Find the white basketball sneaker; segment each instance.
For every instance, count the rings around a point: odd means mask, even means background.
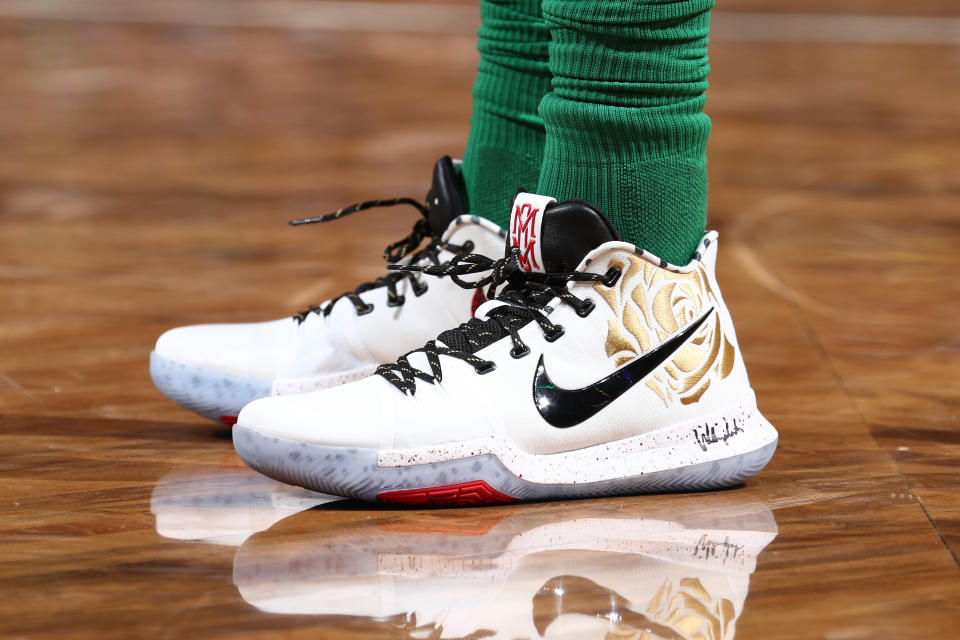
[[[764,467],[774,453],[778,433],[759,412],[728,313],[714,275],[718,234],[707,232],[690,262],[680,268],[620,240],[606,216],[589,204],[520,193],[514,204],[507,257],[496,261],[476,256],[454,259],[444,267],[409,267],[447,277],[463,286],[491,285],[490,300],[479,307],[476,317],[377,371],[378,375],[337,388],[296,396],[261,399],[243,408],[232,436],[238,453],[250,466],[272,477],[322,492],[389,503],[446,504],[581,497],[640,492],[719,488],[741,483]],[[491,273],[476,283],[466,283],[458,276],[485,269]]]
[[[274,394],[293,393],[324,388],[371,376],[381,362],[390,362],[446,328],[469,319],[481,300],[481,291],[469,291],[447,279],[427,281],[413,272],[392,272],[340,296],[288,318],[270,322],[196,325],[171,329],[159,338],[150,359],[150,372],[155,385],[174,402],[206,417],[232,426],[240,409],[252,400]],[[417,265],[444,266],[455,257],[474,252],[498,257],[503,252],[505,232],[489,221],[464,214],[459,189],[460,178],[452,160],[446,156],[437,163],[426,207],[408,199],[364,202],[320,218],[293,223],[327,221],[372,207],[412,203],[423,215],[408,237],[388,247],[385,257],[388,261]],[[425,237],[430,241],[423,249],[416,250]]]

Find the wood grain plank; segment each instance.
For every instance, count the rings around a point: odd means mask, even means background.
[[[761,407],[782,433],[779,451],[767,469],[742,488],[721,492],[439,511],[389,511],[315,496],[262,479],[238,463],[226,430],[201,421],[162,398],[148,380],[146,357],[158,334],[176,324],[279,318],[382,273],[381,248],[406,233],[414,216],[386,211],[310,229],[291,230],[285,222],[373,196],[422,195],[433,159],[444,153],[460,154],[466,136],[476,55],[469,31],[423,39],[406,35],[0,20],[0,334],[0,635],[107,639],[136,636],[386,638],[435,634],[439,613],[414,596],[384,618],[334,611],[293,613],[250,594],[282,588],[323,603],[323,580],[340,580],[348,569],[378,585],[446,570],[462,603],[448,606],[447,636],[514,621],[468,597],[484,579],[488,596],[523,603],[516,619],[558,626],[607,614],[595,596],[622,597],[620,635],[649,612],[649,589],[680,577],[709,581],[718,548],[757,568],[729,579],[742,612],[723,638],[947,637],[960,620],[958,484],[957,289],[960,129],[954,110],[960,99],[955,47],[721,42],[712,45],[711,226],[721,231],[719,275]],[[791,11],[903,13],[902,5],[867,0],[791,7]],[[722,536],[745,533],[768,540],[752,557]],[[913,15],[951,15],[953,4],[933,0],[908,7]],[[538,590],[567,575],[568,594],[549,601]],[[531,606],[538,594],[570,615],[559,619]],[[696,531],[707,544],[684,547],[682,531]],[[666,529],[680,536],[672,553],[658,537]],[[552,527],[557,539],[537,546],[537,536]],[[747,0],[725,7],[757,11]]]

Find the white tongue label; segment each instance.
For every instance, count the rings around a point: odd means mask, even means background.
[[[545,208],[549,203],[556,202],[554,198],[527,193],[519,193],[514,200],[510,224],[510,237],[511,245],[520,248],[521,252],[519,260],[521,268],[527,271],[543,272],[542,241],[542,227]]]

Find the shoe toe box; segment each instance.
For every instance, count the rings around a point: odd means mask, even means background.
[[[199,368],[215,370],[223,373],[267,380],[271,380],[278,376],[278,369],[282,367],[285,356],[283,349],[284,335],[289,329],[289,319],[262,323],[213,324],[185,326],[169,330],[160,336],[154,349],[155,353],[165,359]]]
[[[237,426],[251,431],[258,437],[266,437],[324,446],[377,449],[379,443],[381,430],[384,426],[380,404],[376,399],[376,390],[368,378],[356,382],[329,389],[294,395],[269,397],[256,400],[245,406],[238,416]]]

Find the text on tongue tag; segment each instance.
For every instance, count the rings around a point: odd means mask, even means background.
[[[510,223],[510,245],[520,248],[519,266],[526,271],[544,272],[543,245],[543,225],[545,213],[549,205],[555,201],[553,197],[521,192],[515,197]]]
[[[511,244],[521,249],[519,260],[520,266],[527,271],[542,269],[536,258],[537,230],[537,218],[541,210],[528,202],[522,203],[518,202],[515,206],[511,231]]]

